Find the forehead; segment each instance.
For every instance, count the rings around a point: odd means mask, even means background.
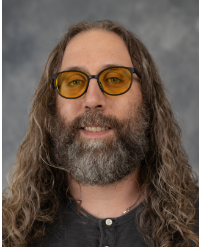
[[[90,31],[85,31],[78,34],[70,40],[65,50],[61,66],[60,67],[60,71],[66,70],[67,67],[78,66],[83,67],[87,67],[92,70],[92,69],[96,69],[107,64],[116,64],[121,66],[132,67],[132,63],[130,55],[124,42],[122,38],[113,32],[101,30],[88,30]]]

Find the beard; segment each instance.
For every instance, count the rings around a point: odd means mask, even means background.
[[[147,131],[149,124],[149,117],[146,109],[142,106],[138,106],[134,105],[126,118],[121,121],[112,115],[105,115],[99,110],[93,112],[89,111],[75,118],[72,122],[68,122],[65,118],[61,117],[58,113],[53,118],[51,138],[51,150],[56,166],[61,168],[67,171],[68,175],[77,182],[83,185],[95,185],[102,186],[124,180],[129,175],[135,172],[145,158],[149,148],[149,144],[147,135]],[[108,126],[113,128],[113,132],[106,137],[95,139],[94,138],[90,139],[80,135],[80,129],[87,126],[98,126],[103,127]],[[134,109],[134,117],[132,113]]]

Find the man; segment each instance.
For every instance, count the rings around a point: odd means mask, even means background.
[[[4,198],[3,213],[3,246],[118,246],[168,246],[199,246],[199,238],[197,228],[199,207],[198,203],[199,191],[196,175],[188,163],[186,154],[181,143],[181,132],[175,120],[169,103],[164,93],[162,82],[150,54],[140,40],[132,33],[120,25],[110,21],[84,22],[73,25],[50,55],[34,98],[27,135],[18,150],[15,172],[12,178],[8,197]]]

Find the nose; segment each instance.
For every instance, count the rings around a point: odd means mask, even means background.
[[[95,109],[105,110],[106,106],[106,98],[104,94],[101,90],[98,84],[97,79],[93,78],[91,79],[90,80],[89,85],[86,93],[84,99],[84,107],[87,111],[88,109],[93,110],[97,110]]]

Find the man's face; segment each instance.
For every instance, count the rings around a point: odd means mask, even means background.
[[[66,48],[59,72],[66,70],[71,67],[81,67],[81,70],[89,75],[96,75],[103,70],[106,65],[110,64],[129,67],[133,67],[133,65],[130,56],[123,40],[119,36],[114,33],[102,31],[89,31],[76,35],[69,43]],[[134,73],[133,78],[132,88],[125,94],[117,96],[112,96],[102,93],[97,83],[97,79],[91,79],[88,90],[82,97],[75,99],[67,99],[60,97],[57,93],[57,105],[61,116],[66,117],[68,121],[72,121],[76,117],[84,113],[89,110],[94,111],[97,107],[105,115],[112,114],[121,120],[125,118],[129,112],[132,102],[138,105],[142,103],[142,96],[140,84],[137,76]],[[113,131],[110,131],[104,136],[113,134]],[[82,131],[80,135],[90,138],[86,136]]]
[[[64,144],[67,149],[66,153],[60,147],[54,152],[60,152],[59,156],[65,157],[67,165],[63,164],[64,160],[57,158],[59,163],[61,162],[63,166],[67,166],[74,177],[80,182],[90,184],[107,184],[123,178],[128,174],[133,172],[138,166],[146,153],[147,147],[147,142],[145,132],[147,127],[146,118],[146,113],[143,109],[142,104],[142,95],[139,80],[137,76],[133,73],[133,82],[129,91],[124,94],[117,96],[111,96],[104,93],[100,90],[96,79],[91,79],[87,93],[76,99],[66,99],[57,94],[56,95],[57,110],[59,115],[56,128],[60,130],[56,135],[62,139]],[[117,66],[133,67],[130,56],[124,42],[119,36],[114,33],[100,30],[95,30],[79,33],[67,45],[59,72],[68,70],[72,67],[76,67],[89,75],[96,75],[110,64],[110,67]],[[96,127],[107,125],[112,128],[104,131],[97,132],[81,129],[81,125],[85,125]],[[114,174],[105,178],[105,171]],[[89,183],[85,175],[89,177],[90,181]],[[125,162],[130,164],[120,164]],[[132,160],[130,156],[134,157]]]

